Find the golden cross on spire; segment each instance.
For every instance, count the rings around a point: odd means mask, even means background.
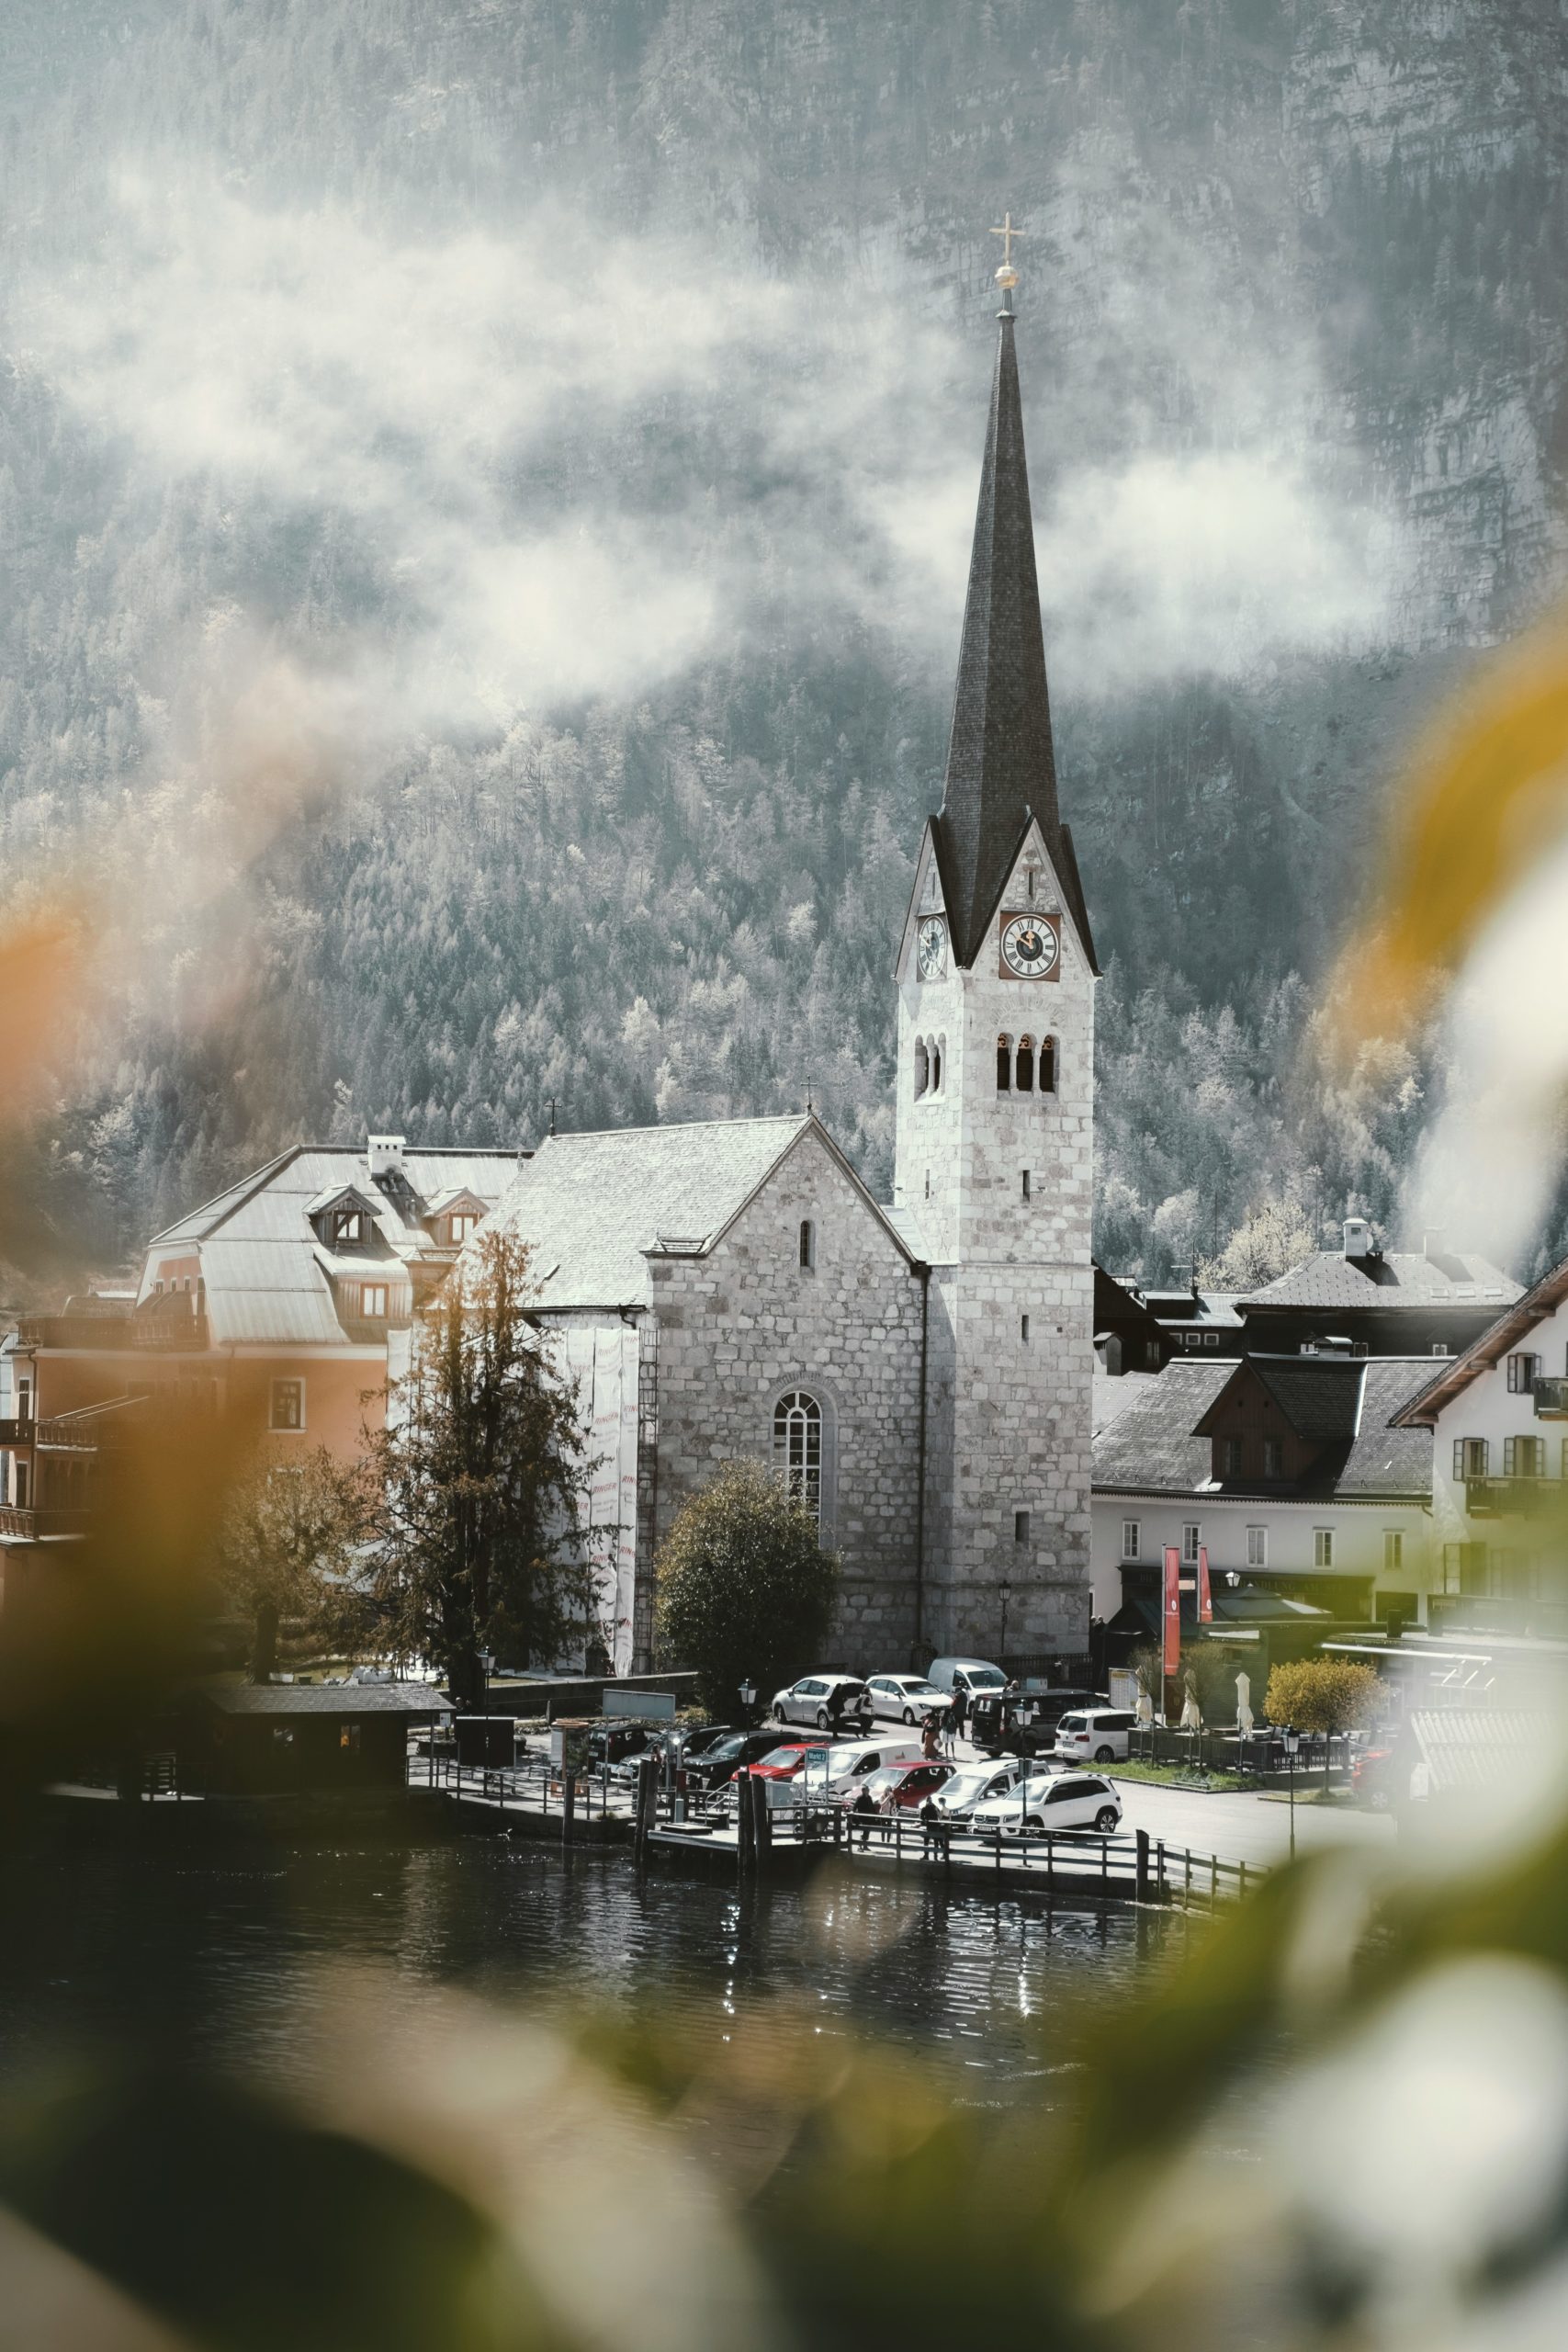
[[[1004,216],[1004,225],[992,228],[989,232],[1004,239],[1004,267],[1011,268],[1011,243],[1014,238],[1021,236],[1024,232],[1012,225],[1010,209]]]

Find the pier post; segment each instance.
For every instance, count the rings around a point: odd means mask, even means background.
[[[753,1778],[750,1782],[750,1792],[754,1806],[753,1827],[753,1859],[760,1876],[767,1871],[773,1843],[773,1823],[768,1803],[768,1782],[759,1778]]]
[[[754,1816],[751,1793],[752,1784],[749,1768],[737,1776],[738,1874],[743,1880],[753,1857]]]
[[[1135,1833],[1135,1901],[1141,1905],[1150,1900],[1150,1838],[1147,1831],[1140,1828]]]
[[[577,1782],[576,1773],[569,1770],[564,1772],[562,1783],[562,1845],[565,1849],[572,1843]]]

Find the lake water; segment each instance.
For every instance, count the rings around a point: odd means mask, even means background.
[[[534,2003],[558,1985],[611,2003],[647,2002],[716,2037],[751,2007],[783,1997],[832,2035],[874,2035],[940,2056],[952,2069],[953,2097],[1009,2101],[1029,2082],[1072,2063],[1085,2023],[1178,1949],[1186,1928],[1179,1917],[958,1894],[915,1879],[869,1883],[832,1875],[739,1895],[733,1884],[655,1864],[639,1875],[628,1859],[475,1836],[428,1846],[356,1844],[218,1855],[158,1840],[152,1850],[96,1849],[36,1860],[11,1871],[10,1928],[0,1941],[0,2064],[12,2069],[78,2042],[124,2047],[170,2038],[212,2055],[225,2049],[288,2073],[292,1996],[316,1962],[344,1959],[380,1965],[390,2000],[431,1984],[474,1987],[503,2002]]]

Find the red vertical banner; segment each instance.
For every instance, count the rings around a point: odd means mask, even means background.
[[[1178,1546],[1166,1546],[1164,1555],[1163,1642],[1163,1671],[1168,1679],[1175,1676],[1180,1668],[1180,1555]]]
[[[1205,1623],[1213,1622],[1213,1612],[1208,1558],[1206,1546],[1200,1546],[1198,1560],[1196,1595],[1198,1622]]]

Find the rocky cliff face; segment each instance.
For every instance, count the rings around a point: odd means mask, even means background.
[[[609,7],[420,0],[117,0],[113,6],[12,0],[0,31],[12,119],[0,155],[16,303],[1,323],[0,499],[15,554],[0,704],[1,838],[13,868],[128,806],[149,871],[178,851],[204,762],[244,700],[234,647],[356,683],[357,745],[309,819],[253,849],[239,903],[227,878],[136,945],[126,1008],[54,1137],[83,1190],[128,1232],[293,1131],[368,1121],[479,1137],[536,1130],[552,1095],[569,1124],[780,1107],[814,1091],[874,1177],[886,1173],[892,949],[920,814],[937,799],[987,361],[994,220],[1024,223],[1023,370],[1064,790],[1107,957],[1100,1154],[1117,1250],[1161,1266],[1224,1234],[1269,1190],[1388,1216],[1425,1077],[1392,1064],[1330,1118],[1292,1075],[1316,977],[1356,905],[1390,759],[1448,679],[1551,593],[1562,564],[1565,15],[1554,0],[1480,11],[1420,0],[1004,0],[955,11],[946,0],[618,0]],[[190,962],[216,950],[249,977],[192,1033]]]

